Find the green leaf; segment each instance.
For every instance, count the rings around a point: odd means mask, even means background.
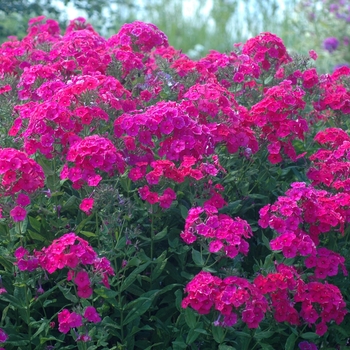
[[[249,198],[256,199],[264,199],[269,198],[265,195],[257,194],[249,194]]]
[[[223,214],[232,214],[237,213],[241,206],[240,204],[242,201],[240,200],[236,200],[238,201],[231,202],[226,206],[220,209],[219,212]]]
[[[1,324],[3,324],[6,318],[8,310],[9,310],[10,306],[11,305],[8,305],[3,309],[1,319]]]
[[[28,223],[28,218],[27,215],[23,221],[22,221],[21,225],[17,225],[16,223],[15,227],[15,232],[18,234],[22,234],[26,232]]]
[[[254,338],[258,340],[265,339],[269,338],[270,337],[274,334],[276,333],[272,331],[262,331],[258,333],[256,333],[254,334]]]
[[[28,230],[29,236],[34,240],[42,242],[45,242],[47,239],[43,236],[36,232],[29,229]]]
[[[154,299],[157,294],[155,290],[153,295],[148,297],[141,297],[129,304],[128,307],[129,309],[131,303],[132,305],[132,309],[128,314],[124,320],[123,324],[124,326],[131,322],[135,319],[139,317],[147,311],[150,307],[151,306]]]
[[[94,290],[99,296],[103,298],[110,304],[114,307],[118,308],[119,306],[118,301],[117,303],[116,297],[118,294],[117,292],[109,289],[105,287],[102,287]]]
[[[71,208],[76,206],[76,203],[78,199],[77,197],[73,195],[74,196],[69,197],[67,201],[65,203],[62,208],[62,210],[66,210],[71,209]]]
[[[55,302],[58,300],[56,299],[52,300],[45,300],[43,304],[43,306],[44,308],[50,304]]]
[[[350,331],[348,326],[347,329],[345,329],[342,327],[338,325],[335,324],[330,327],[330,328],[339,331],[342,335],[346,337],[350,337]]]
[[[6,269],[4,270],[11,271],[12,271],[13,267],[13,263],[5,258],[4,256],[0,255],[0,264]]]
[[[271,75],[264,80],[264,85],[266,85],[270,83],[273,79],[273,76]]]
[[[175,341],[172,342],[173,348],[173,350],[176,350],[187,349],[187,344],[180,338],[182,337],[178,337]]]
[[[319,338],[319,335],[315,334],[317,333],[309,332],[305,332],[307,333],[303,333],[301,336],[301,338],[308,340],[314,340]]]
[[[35,338],[41,333],[45,330],[45,328],[49,327],[49,321],[47,320],[42,320],[42,322],[40,326],[36,332],[34,333],[32,337]]]
[[[287,339],[285,346],[285,350],[294,350],[295,348],[295,343],[297,338],[296,338],[295,334],[291,334]]]
[[[188,215],[188,210],[184,205],[180,204],[179,206],[181,215],[183,219],[186,219]]]
[[[203,267],[205,263],[203,258],[200,252],[194,249],[192,249],[192,258],[194,262],[197,265],[195,266]]]
[[[234,348],[234,347],[222,344],[220,344],[218,348],[218,350],[236,350],[236,348]]]
[[[74,233],[80,233],[80,232],[85,225],[90,219],[89,215],[88,217],[87,217],[81,221],[77,227],[76,227],[74,231],[76,232]]]
[[[183,295],[181,290],[179,289],[177,290],[176,290],[174,294],[175,294],[176,299],[175,300],[175,305],[179,312],[180,311],[184,309],[181,306]]]
[[[156,263],[156,267],[155,268],[152,272],[152,280],[155,280],[160,276],[164,269],[167,263],[167,258],[166,260],[167,252],[168,251],[164,251],[153,263]]]
[[[25,288],[18,288],[16,287],[14,291],[14,295],[7,294],[1,294],[0,299],[10,302],[12,306],[13,306],[19,309],[23,309],[26,307],[25,303],[26,297],[25,292]]]
[[[96,235],[95,233],[87,231],[80,231],[81,234],[87,237],[95,237]]]
[[[112,290],[105,287],[101,287],[93,290],[98,294],[98,295],[105,299],[114,298],[119,294],[117,292]]]
[[[70,289],[65,288],[60,285],[58,285],[58,287],[61,291],[66,299],[74,303],[76,303],[78,302],[78,298],[70,292]]]
[[[41,222],[36,219],[30,216],[28,216],[29,222],[31,227],[39,233],[40,232]]]
[[[270,250],[271,250],[270,246],[270,242],[268,238],[263,234],[265,233],[262,233],[262,240],[265,246]]]
[[[199,333],[194,329],[190,329],[189,333],[187,335],[186,340],[186,344],[190,345],[199,337],[200,333]]]
[[[263,343],[259,342],[259,346],[260,345],[262,350],[275,350],[275,348],[268,344]]]
[[[166,236],[168,232],[167,227],[165,227],[162,231],[156,234],[154,238],[154,241],[156,241],[160,240]]]
[[[197,323],[197,319],[196,315],[192,309],[190,308],[186,308],[184,312],[186,324],[190,327],[188,328],[194,329]]]
[[[42,345],[49,341],[58,342],[63,343],[64,341],[52,336],[48,337],[40,337],[40,344]]]
[[[220,344],[224,341],[225,337],[225,332],[223,328],[221,327],[216,326],[212,325],[212,332],[214,340],[219,344]]]
[[[136,279],[141,272],[142,272],[150,265],[151,261],[147,261],[147,262],[141,265],[131,272],[129,276],[126,278],[121,287],[121,291],[123,291],[127,289]]]

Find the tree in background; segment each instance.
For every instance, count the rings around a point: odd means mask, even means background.
[[[193,58],[203,57],[209,50],[224,52],[232,51],[234,43],[243,42],[261,32],[272,32],[282,38],[289,51],[307,54],[309,50],[315,49],[319,55],[316,65],[319,70],[324,72],[332,70],[334,66],[350,62],[350,56],[348,47],[350,38],[345,35],[349,25],[350,7],[350,0],[184,0],[38,0],[8,0],[0,2],[0,42],[6,40],[9,35],[21,37],[25,36],[28,19],[43,14],[59,21],[62,29],[68,21],[67,5],[74,9],[84,17],[101,33],[107,38],[117,31],[123,24],[137,20],[154,23],[158,28],[167,34],[170,44]]]
[[[301,0],[296,8],[296,13],[298,13],[298,26],[304,30],[304,35],[305,39],[304,44],[309,47],[312,45],[315,50],[319,53],[318,66],[319,70],[324,71],[331,71],[341,65],[350,65],[350,0]]]
[[[59,8],[69,5],[82,12],[94,26],[105,35],[108,36],[117,31],[123,23],[139,20],[155,23],[161,30],[167,33],[170,42],[175,48],[180,49],[195,56],[200,56],[212,49],[220,51],[230,51],[234,42],[245,41],[249,37],[263,31],[280,32],[282,37],[288,30],[288,14],[292,9],[296,0],[279,1],[275,0],[207,0],[197,1],[175,0],[149,0],[145,1],[119,0],[65,0],[49,1],[43,0],[32,2],[24,0],[10,0],[4,4],[0,4],[0,17],[2,25],[0,27],[0,40],[4,41],[10,35],[24,36],[28,18],[44,14],[62,22],[66,21],[67,15]],[[286,41],[287,46],[290,40]]]
[[[8,36],[15,36],[22,38],[26,33],[29,19],[34,16],[45,15],[56,19],[60,19],[60,10],[54,5],[52,0],[39,0],[35,1],[21,0],[7,0],[5,1],[0,1],[0,42],[6,41]]]

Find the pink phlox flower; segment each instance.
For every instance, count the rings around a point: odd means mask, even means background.
[[[85,309],[84,316],[89,322],[97,323],[101,321],[101,318],[94,307],[93,306],[89,306]]]

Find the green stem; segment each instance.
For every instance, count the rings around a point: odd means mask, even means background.
[[[98,221],[98,215],[96,211],[95,216],[96,232],[98,239],[98,246],[101,250],[100,235]]]
[[[123,323],[124,319],[122,303],[121,292],[120,288],[123,283],[123,281],[122,280],[120,284],[118,284],[118,301],[120,313],[120,320],[121,338],[121,342],[123,345],[124,341],[124,328]]]
[[[29,345],[29,350],[33,349],[32,348],[31,346],[32,342],[32,329],[30,323],[30,301],[28,297],[28,293],[27,288],[28,288],[27,286],[25,290],[26,296],[26,307],[27,315],[28,327]]]
[[[150,250],[151,265],[150,270],[151,268],[150,275],[150,290],[152,287],[152,283],[153,267],[154,249],[154,240],[155,236],[154,231],[154,207],[155,206],[151,205],[151,242],[151,252]]]
[[[21,221],[17,222],[16,224],[18,227],[18,232],[20,239],[21,246],[25,246],[25,243],[23,239],[22,230]]]

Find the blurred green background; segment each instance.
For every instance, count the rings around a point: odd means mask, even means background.
[[[289,51],[306,55],[311,48],[318,52],[317,68],[323,72],[333,71],[335,65],[349,62],[349,47],[346,39],[350,32],[349,28],[350,18],[345,17],[350,10],[350,0],[266,0],[36,0],[0,0],[0,42],[6,41],[8,36],[16,36],[21,39],[26,33],[28,19],[43,14],[59,21],[63,29],[71,19],[81,16],[87,18],[103,36],[108,37],[117,32],[123,23],[139,20],[155,23],[168,37],[170,44],[195,59],[203,56],[210,50],[225,52],[231,51],[234,43],[243,42],[261,32],[268,31],[276,34],[282,38]],[[331,53],[323,48],[323,40],[328,37],[337,37],[339,42],[337,49]],[[338,14],[343,14],[344,19]],[[334,6],[338,6],[335,12]]]

